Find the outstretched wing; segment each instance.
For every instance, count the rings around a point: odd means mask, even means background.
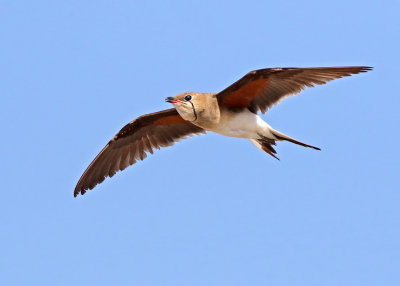
[[[153,149],[160,149],[160,147],[164,147],[172,145],[179,140],[195,134],[206,133],[203,129],[185,120],[177,113],[176,108],[166,110],[141,116],[124,126],[95,158],[83,174],[77,184],[74,193],[75,198],[80,193],[83,195],[88,189],[92,189],[107,177],[112,177],[117,171],[122,170],[136,162],[136,160],[144,160],[147,156],[146,152],[153,153]]]
[[[257,70],[250,72],[229,87],[217,94],[217,97],[220,104],[233,108],[242,107],[246,107],[256,113],[259,109],[263,114],[271,107],[279,102],[286,97],[297,94],[307,87],[312,87],[315,85],[321,85],[335,79],[371,70],[372,67],[358,66],[356,67],[331,67],[309,68],[274,68]]]

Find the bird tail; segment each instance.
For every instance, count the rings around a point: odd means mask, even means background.
[[[278,141],[288,141],[295,144],[300,145],[304,147],[312,148],[316,150],[321,150],[320,148],[310,145],[294,139],[278,131],[271,128],[271,133],[275,136]]]
[[[271,128],[270,127],[270,131],[272,134],[276,139],[271,139],[266,137],[262,137],[259,139],[250,139],[251,142],[257,147],[270,155],[278,160],[280,159],[275,155],[277,151],[272,147],[276,145],[276,141],[288,141],[292,143],[317,150],[321,150],[320,148],[310,145],[294,139],[278,131]]]

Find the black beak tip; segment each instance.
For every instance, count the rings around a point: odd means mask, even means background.
[[[175,99],[172,97],[167,97],[165,100],[166,102],[171,103],[173,103],[171,102]]]

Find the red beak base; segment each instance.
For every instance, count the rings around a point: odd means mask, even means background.
[[[167,97],[165,100],[166,102],[173,103],[173,104],[175,103],[179,103],[183,102],[179,100],[172,97]]]

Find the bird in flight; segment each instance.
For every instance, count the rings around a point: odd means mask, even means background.
[[[320,150],[319,148],[302,142],[288,136],[274,129],[269,125],[258,115],[258,111],[264,114],[268,109],[277,104],[284,98],[297,94],[307,87],[324,84],[332,80],[371,70],[371,67],[361,66],[348,67],[289,68],[271,68],[252,71],[219,93],[209,93],[187,92],[179,94],[174,97],[167,97],[165,101],[172,104],[173,108],[141,116],[124,126],[108,143],[90,164],[79,180],[74,191],[74,196],[85,193],[87,189],[92,189],[107,177],[111,177],[117,172],[147,157],[146,152],[153,154],[153,150],[172,145],[177,141],[193,135],[200,135],[210,131],[231,137],[248,138],[254,145],[279,160],[273,147],[277,141],[288,141],[302,146]]]

